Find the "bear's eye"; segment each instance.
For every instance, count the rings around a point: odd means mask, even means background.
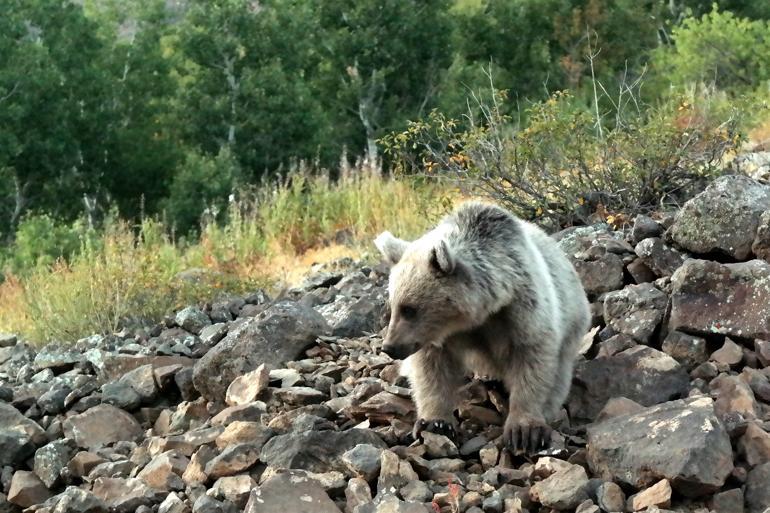
[[[401,316],[407,320],[412,320],[416,318],[417,314],[417,308],[407,305],[401,305],[399,309]]]

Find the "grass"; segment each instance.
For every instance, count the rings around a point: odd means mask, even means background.
[[[66,261],[38,264],[22,276],[8,275],[0,287],[0,332],[13,332],[34,343],[50,341],[72,341],[96,333],[110,333],[133,321],[154,322],[183,305],[214,299],[219,294],[245,291],[293,281],[312,263],[342,256],[365,257],[372,251],[371,239],[385,228],[406,237],[413,237],[425,230],[443,211],[442,204],[446,204],[446,191],[438,186],[407,180],[392,180],[376,169],[343,170],[338,180],[332,180],[327,173],[315,173],[300,168],[278,181],[266,183],[242,199],[231,202],[226,223],[205,225],[196,241],[175,241],[161,221],[146,219],[138,227],[122,222],[109,222],[98,235],[84,238],[81,248]],[[197,280],[181,279],[180,272],[196,269]],[[345,244],[334,242],[344,234]]]

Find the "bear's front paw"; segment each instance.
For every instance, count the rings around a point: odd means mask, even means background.
[[[510,414],[505,424],[503,437],[505,445],[515,454],[522,453],[533,453],[548,447],[551,442],[551,437],[552,429],[545,421],[527,416],[521,417],[515,417]]]
[[[429,420],[419,419],[415,422],[412,434],[415,440],[420,440],[423,431],[427,431],[436,434],[444,435],[454,442],[457,440],[457,434],[453,422],[440,419]]]

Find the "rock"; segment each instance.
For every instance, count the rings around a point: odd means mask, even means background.
[[[191,513],[191,508],[175,493],[171,491],[159,506],[158,513]]]
[[[611,481],[600,484],[596,491],[597,502],[601,509],[606,512],[621,512],[625,510],[626,504],[625,495],[620,486]]]
[[[234,504],[241,510],[245,507],[250,495],[251,490],[256,487],[256,482],[249,475],[239,475],[235,476],[230,476],[219,478],[214,484],[211,489],[211,493],[218,498],[222,498]]]
[[[725,491],[715,494],[711,499],[711,505],[710,509],[715,513],[743,513],[744,509],[744,496],[743,491],[739,488],[735,488],[730,490]]]
[[[578,465],[571,465],[570,468],[558,471],[549,477],[534,484],[530,490],[531,498],[547,507],[559,510],[574,509],[582,502],[588,498],[587,492],[588,478],[584,468]]]
[[[770,208],[770,187],[748,177],[737,175],[722,176],[710,184],[704,191],[685,203],[683,207],[676,215],[674,223],[666,234],[668,238],[683,248],[694,253],[705,254],[716,252],[722,253],[738,260],[745,260],[751,253],[751,249],[762,213]]]
[[[17,336],[14,334],[4,333],[0,333],[0,348],[6,348],[11,347],[16,345],[17,341]]]
[[[79,447],[86,449],[96,449],[120,441],[139,441],[143,436],[142,428],[134,418],[124,411],[107,404],[102,404],[89,409],[81,414],[71,416],[66,419],[63,424],[65,435],[69,438],[73,438]]]
[[[316,337],[327,333],[329,328],[322,316],[312,309],[298,303],[282,302],[272,306],[257,316],[248,320],[231,330],[225,338],[198,361],[194,368],[193,380],[196,388],[203,396],[212,401],[224,401],[227,387],[237,377],[255,369],[262,364],[271,367],[280,367],[284,362],[296,359],[302,351],[315,341]]]
[[[624,397],[614,397],[609,399],[596,417],[594,421],[599,422],[616,416],[632,414],[642,411],[645,407],[636,402]]]
[[[573,260],[573,265],[579,276],[586,292],[590,298],[594,298],[604,293],[616,290],[623,288],[624,280],[623,270],[624,266],[620,257],[614,254],[608,253],[596,260],[591,261]]]
[[[635,284],[639,284],[653,282],[656,280],[657,276],[640,258],[633,259],[633,261],[626,265],[626,269],[633,279]]]
[[[770,486],[767,485],[770,483],[770,463],[764,463],[756,467],[749,472],[747,478],[745,496],[748,513],[764,513],[767,508],[770,508]]]
[[[260,401],[254,401],[254,402],[228,407],[224,409],[211,419],[211,424],[215,426],[227,426],[231,423],[237,421],[245,421],[252,422],[259,421],[266,410],[266,406],[264,402]]]
[[[7,501],[23,508],[25,508],[45,502],[51,495],[43,482],[32,472],[18,470],[13,475],[8,492]]]
[[[638,243],[635,249],[636,254],[646,265],[650,269],[659,277],[671,276],[678,268],[682,266],[687,257],[686,255],[667,245],[659,238],[648,238]]]
[[[73,457],[77,448],[74,441],[68,438],[64,438],[50,443],[39,449],[35,452],[34,461],[34,472],[49,489],[54,487],[59,482],[63,469],[67,468],[68,464]]]
[[[135,390],[143,402],[149,402],[154,400],[157,396],[158,392],[158,388],[155,381],[154,367],[149,364],[137,368],[125,374],[120,380],[121,381],[128,384],[131,388]]]
[[[271,438],[275,435],[274,431],[258,422],[242,421],[234,421],[228,425],[215,441],[217,447],[223,449],[228,446],[237,444],[248,443],[259,449]]]
[[[755,339],[754,344],[756,354],[760,363],[764,367],[770,366],[770,341],[766,340],[759,339]]]
[[[484,468],[494,467],[497,463],[499,459],[500,453],[499,449],[494,445],[491,444],[479,450],[479,458],[480,462]]]
[[[359,444],[342,454],[341,460],[352,473],[370,482],[377,477],[380,470],[380,458],[383,449],[369,444]]]
[[[357,299],[342,294],[332,303],[315,308],[324,318],[331,328],[332,335],[338,337],[354,337],[361,336],[367,333],[377,333],[383,328],[382,320],[385,303],[383,293],[365,296]]]
[[[686,395],[689,383],[687,372],[672,358],[664,353],[647,346],[637,346],[610,357],[578,362],[576,366],[568,407],[571,417],[593,420],[611,397],[624,397],[646,406],[650,406]]]
[[[738,442],[738,449],[739,453],[751,467],[765,463],[770,461],[770,434],[763,429],[755,422],[750,422],[746,427],[746,431],[741,437]]]
[[[357,507],[372,502],[372,497],[371,490],[366,480],[362,478],[355,477],[349,480],[345,492],[346,504],[345,513],[351,513],[356,510]]]
[[[264,463],[279,468],[308,470],[314,472],[326,472],[332,470],[344,472],[347,468],[342,459],[342,454],[360,444],[367,444],[384,449],[385,443],[372,431],[360,429],[353,429],[343,432],[329,432],[310,431],[299,433],[292,433],[276,436],[271,439],[263,446],[260,458]]]
[[[177,313],[175,317],[175,323],[187,331],[197,335],[207,326],[211,325],[211,319],[201,310],[195,307],[187,307]]]
[[[634,495],[629,498],[630,511],[641,511],[651,507],[668,508],[671,503],[672,490],[668,479],[663,479],[654,485]]]
[[[606,324],[619,333],[623,333],[631,336],[642,344],[648,343],[663,318],[667,305],[668,299],[666,295],[649,283],[644,283],[637,285],[631,285],[621,290],[608,293],[604,302],[604,316]]]
[[[670,331],[663,342],[662,347],[663,352],[671,356],[684,367],[689,370],[694,368],[708,359],[706,340],[703,338],[690,335],[677,331]]]
[[[193,454],[189,464],[182,475],[182,479],[186,484],[191,485],[202,484],[209,480],[205,472],[205,468],[208,463],[218,455],[215,450],[206,445],[203,445]]]
[[[710,335],[717,333],[740,338],[770,338],[770,263],[758,260],[733,264],[724,264],[703,260],[690,259],[672,276],[671,313],[669,324],[670,329],[701,335]]]
[[[711,360],[728,366],[736,366],[743,360],[743,349],[727,337],[722,347],[711,355]]]
[[[100,456],[94,453],[85,451],[80,451],[68,462],[67,467],[70,474],[75,477],[82,478],[86,476],[97,466],[107,461]]]
[[[759,223],[754,240],[752,244],[752,252],[756,257],[770,262],[770,210],[766,210],[760,217]]]
[[[300,477],[295,477],[287,473],[281,473],[271,478],[252,491],[243,513],[272,513],[276,512],[287,513],[342,513],[329,497],[322,487],[312,479]]]
[[[711,394],[715,401],[714,408],[718,416],[723,420],[728,414],[736,412],[741,414],[744,418],[749,420],[757,418],[757,406],[754,395],[748,384],[737,376],[731,376],[723,374],[712,380],[709,385]]]
[[[272,392],[275,397],[282,402],[292,406],[298,406],[312,404],[318,404],[327,399],[327,394],[310,387],[293,386],[295,387],[276,389]]]
[[[440,458],[453,457],[458,455],[458,451],[457,447],[452,440],[445,436],[425,431],[422,436],[423,444],[426,450],[426,455],[430,458]]]
[[[59,372],[68,370],[73,368],[75,364],[79,362],[81,358],[81,354],[77,351],[60,346],[57,344],[49,344],[41,349],[34,358],[34,365],[39,369],[52,369]]]
[[[258,448],[250,444],[240,444],[227,447],[220,454],[209,461],[205,467],[205,472],[208,477],[214,479],[234,475],[246,470],[255,464],[260,458],[260,452]]]
[[[36,446],[44,444],[47,440],[45,432],[36,422],[27,418],[11,405],[0,401],[0,439],[0,467],[8,465],[13,466],[22,462],[34,453]]]
[[[612,418],[588,427],[588,462],[592,471],[606,480],[615,480],[639,489],[650,486],[661,479],[668,479],[677,491],[688,497],[701,496],[718,490],[733,470],[732,451],[728,434],[715,415],[713,402],[709,398],[701,397],[674,401],[648,408],[641,412]]]
[[[101,499],[106,502],[111,512],[118,513],[134,513],[140,506],[149,506],[156,502],[160,502],[160,492],[155,492],[141,480],[137,478],[112,478],[100,477],[93,483],[92,493]]]
[[[200,495],[195,501],[193,505],[192,513],[236,513],[237,509],[234,505],[217,500],[207,495]]]
[[[634,219],[631,233],[633,242],[638,243],[645,239],[653,237],[657,237],[663,233],[663,227],[649,216],[638,214]]]
[[[157,490],[162,490],[167,491],[184,489],[184,482],[180,478],[190,462],[186,457],[172,450],[154,457],[136,476],[141,479],[149,486]]]
[[[100,379],[104,382],[116,381],[129,372],[142,366],[150,364],[154,369],[171,365],[180,365],[185,368],[191,367],[194,361],[190,358],[183,356],[151,355],[140,355],[118,354],[107,353],[99,350],[91,350],[86,352],[85,357],[92,365],[96,370]]]
[[[108,513],[109,509],[105,502],[88,491],[69,485],[59,497],[58,501],[53,509],[52,513]]]
[[[208,346],[214,346],[225,337],[228,331],[228,325],[223,322],[219,322],[205,327],[199,332],[199,337],[202,342]]]
[[[138,408],[141,404],[141,397],[128,383],[121,381],[104,384],[101,390],[102,402],[123,410],[128,410],[132,411]]]
[[[269,381],[269,370],[263,363],[253,371],[248,372],[234,379],[227,389],[225,399],[226,403],[231,406],[247,404],[255,401],[260,394],[267,388]]]

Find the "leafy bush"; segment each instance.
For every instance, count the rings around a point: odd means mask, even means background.
[[[476,107],[460,120],[448,118],[438,112],[431,113],[427,120],[410,123],[406,131],[390,135],[383,142],[399,171],[455,180],[472,192],[486,195],[500,202],[522,217],[539,220],[555,226],[590,222],[595,215],[613,211],[634,213],[658,208],[681,200],[702,184],[705,179],[718,173],[722,156],[738,142],[734,117],[723,119],[710,110],[709,100],[696,104],[692,98],[641,113],[629,107],[628,93],[616,99],[616,116],[610,129],[604,128],[602,121],[576,104],[572,96],[565,92],[556,93],[547,101],[533,105],[525,114],[526,126],[516,128],[502,112],[506,94],[496,91],[488,101],[479,96]]]

